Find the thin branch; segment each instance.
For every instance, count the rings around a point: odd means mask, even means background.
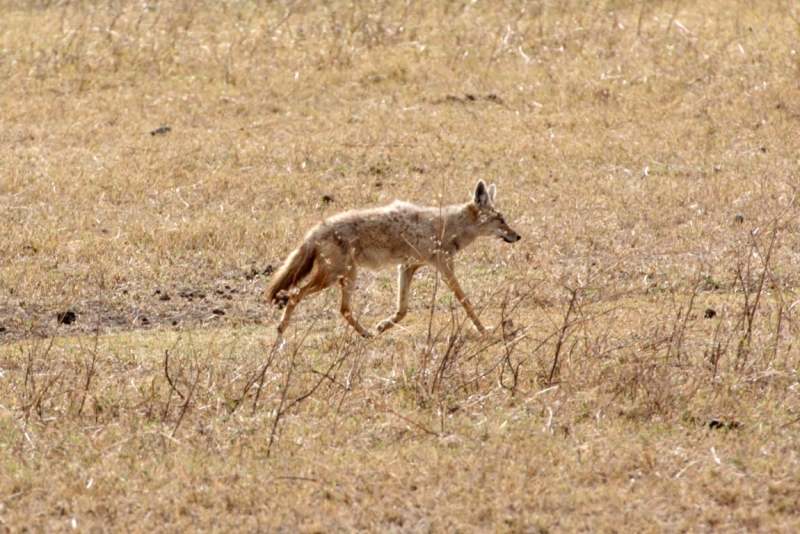
[[[429,429],[423,425],[394,411],[390,408],[386,408],[388,412],[392,414],[414,426],[420,429],[426,433],[439,438],[440,434],[436,432]]]
[[[174,438],[177,431],[187,410],[190,400],[194,391],[199,380],[200,373],[199,368],[196,372],[195,380],[194,380],[190,389],[182,406],[180,414],[172,433],[170,437]]]
[[[167,380],[172,390],[178,394],[184,400],[184,395],[178,389],[170,376],[168,362],[169,364],[169,349],[165,349],[164,368],[164,372]]]
[[[548,380],[548,387],[553,385],[553,380],[558,365],[559,355],[568,329],[570,325],[569,318],[576,303],[578,294],[578,290],[576,288],[575,290],[567,288],[572,294],[567,312],[564,319],[563,325],[560,332],[558,341],[557,341],[553,363]]]

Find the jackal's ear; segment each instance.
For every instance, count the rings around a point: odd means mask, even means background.
[[[492,204],[494,204],[497,190],[495,185],[491,184],[488,189],[490,200]]]
[[[490,191],[483,180],[479,180],[476,186],[474,194],[473,203],[477,206],[487,206],[491,204]]]

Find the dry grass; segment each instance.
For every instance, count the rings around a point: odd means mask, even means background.
[[[0,145],[0,525],[11,531],[60,531],[502,531],[517,532],[796,531],[800,525],[800,477],[797,290],[800,278],[797,178],[800,118],[797,41],[800,7],[790,3],[705,2],[302,2],[230,2],[5,2],[0,9]],[[275,340],[275,317],[262,300],[267,265],[277,266],[312,224],[332,212],[402,199],[429,204],[464,201],[478,177],[499,185],[498,204],[524,240],[513,246],[483,240],[465,252],[458,265],[459,278],[486,322],[506,333],[478,339],[451,297],[429,272],[419,274],[405,327],[365,342],[344,327],[333,290],[301,304],[285,340]],[[358,308],[372,326],[393,308],[394,272],[361,275]],[[56,313],[76,312],[72,325],[57,325]]]

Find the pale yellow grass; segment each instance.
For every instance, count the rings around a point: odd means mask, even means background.
[[[797,285],[800,279],[796,193],[799,146],[798,8],[791,3],[677,2],[554,3],[334,2],[262,3],[225,1],[200,5],[184,2],[12,2],[0,6],[0,231],[0,525],[10,531],[498,531],[521,532],[796,531],[800,523]],[[314,223],[334,211],[385,204],[397,198],[431,205],[466,201],[477,178],[498,185],[498,204],[523,239],[517,246],[481,240],[457,262],[458,277],[495,335],[478,339],[449,293],[431,272],[420,272],[404,327],[365,342],[344,327],[334,289],[301,304],[284,341],[276,338],[274,313],[262,300],[267,265],[277,266]],[[361,275],[358,311],[372,328],[393,310],[394,272]],[[73,325],[57,325],[57,312],[76,311]]]

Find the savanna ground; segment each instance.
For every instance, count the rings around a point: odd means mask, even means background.
[[[800,3],[664,1],[416,2],[367,1],[71,2],[21,0],[0,6],[0,524],[6,531],[169,531],[624,532],[797,531],[800,527],[800,346],[797,170],[800,163]],[[478,178],[498,185],[498,205],[524,240],[515,245],[483,239],[461,254],[456,273],[493,334],[479,338],[443,284],[427,269],[417,275],[409,316],[401,326],[369,341],[356,336],[339,315],[336,288],[303,303],[283,340],[275,332],[277,314],[261,298],[271,272],[313,224],[333,212],[403,199],[429,205],[467,201]],[[393,310],[396,273],[392,270],[360,277],[357,308],[371,327]]]

